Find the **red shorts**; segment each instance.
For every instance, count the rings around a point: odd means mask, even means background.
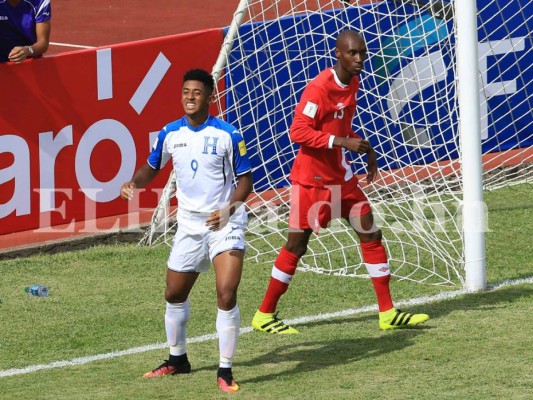
[[[357,179],[353,179],[340,185],[334,185],[322,187],[316,187],[293,184],[291,194],[291,203],[289,217],[289,227],[293,229],[313,229],[316,233],[321,228],[325,228],[331,220],[339,218],[349,218],[362,216],[371,212],[371,208],[366,196],[359,186]]]

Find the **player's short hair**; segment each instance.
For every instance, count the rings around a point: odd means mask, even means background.
[[[355,37],[353,36],[357,36],[364,40],[364,38],[361,32],[349,29],[343,31],[341,31],[337,37],[336,40],[336,45],[337,49],[340,45],[340,42],[350,36]]]
[[[186,72],[183,78],[183,82],[191,80],[199,81],[203,83],[208,90],[209,94],[213,93],[214,89],[214,81],[213,77],[210,73],[205,70],[201,69],[193,69]]]

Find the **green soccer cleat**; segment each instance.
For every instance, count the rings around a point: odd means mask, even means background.
[[[402,311],[398,309],[393,308],[385,312],[379,312],[379,325],[380,329],[385,330],[414,326],[429,320],[429,315],[425,314],[412,314]]]
[[[295,334],[299,333],[296,329],[287,325],[281,320],[277,318],[277,313],[264,313],[257,311],[254,316],[252,322],[252,326],[256,331],[274,334]]]

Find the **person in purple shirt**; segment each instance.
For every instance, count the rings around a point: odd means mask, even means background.
[[[49,40],[51,28],[51,7],[50,0],[0,0],[0,62],[5,62],[10,61],[16,63],[20,63],[29,57],[39,57],[47,51],[49,44]]]

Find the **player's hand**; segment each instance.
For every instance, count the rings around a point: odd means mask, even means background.
[[[359,154],[364,154],[368,152],[371,147],[369,141],[361,138],[345,138],[343,142],[342,147],[350,151],[355,152]]]
[[[220,210],[214,211],[206,220],[205,224],[210,230],[217,231],[221,229],[226,226],[229,220],[230,216],[230,209],[231,208],[227,207]]]
[[[19,64],[17,63],[22,63],[29,55],[29,51],[26,46],[17,46],[12,49],[8,56],[8,57],[10,61]]]
[[[378,172],[377,161],[377,157],[375,152],[373,148],[370,148],[370,149],[367,154],[367,164],[368,164],[366,180],[368,184],[369,183],[373,182],[374,180],[377,176]]]
[[[134,194],[135,185],[131,182],[127,182],[122,185],[120,193],[121,198],[125,200],[130,200],[133,198]]]

